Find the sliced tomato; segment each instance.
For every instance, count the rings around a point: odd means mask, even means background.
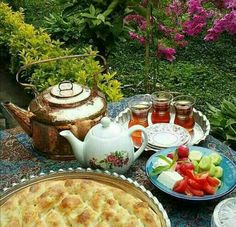
[[[187,178],[195,179],[195,175],[193,171],[194,170],[188,169],[185,171],[185,176],[189,177]]]
[[[194,167],[192,163],[186,162],[182,162],[181,164],[180,162],[179,170],[177,171],[179,171],[181,175],[185,176],[187,171],[192,170],[194,170]]]
[[[188,184],[187,186],[184,193],[187,195],[192,196],[193,194],[189,189]]]
[[[221,183],[222,182],[218,179],[214,177],[208,176],[207,179],[208,183],[213,187],[218,187]]]
[[[187,185],[187,182],[188,178],[184,178],[183,180],[177,182],[173,189],[173,191],[180,193],[184,193],[186,189]]]
[[[195,174],[194,176],[194,180],[201,185],[204,185],[207,181],[208,173],[206,172],[207,173]]]
[[[195,189],[192,187],[188,185],[187,186],[186,190],[189,194],[189,191],[192,195],[197,196],[204,196],[205,195],[204,191]]]
[[[202,185],[198,183],[198,182],[193,179],[188,179],[188,185],[193,188],[197,190],[201,190],[202,189]]]
[[[215,194],[215,193],[217,189],[217,187],[214,187],[209,184],[207,180],[206,180],[202,186],[203,186],[203,189],[206,194],[210,194],[211,195]]]

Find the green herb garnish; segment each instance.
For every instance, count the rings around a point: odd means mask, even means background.
[[[178,156],[177,151],[176,149],[173,156],[173,160],[171,162],[166,156],[162,155],[158,155],[157,158],[160,158],[168,163],[167,165],[163,166],[159,166],[152,170],[151,175],[152,176],[158,175],[159,174],[164,171],[168,170],[175,164],[178,159]]]

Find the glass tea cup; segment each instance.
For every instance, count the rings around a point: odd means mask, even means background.
[[[151,98],[152,96],[152,110],[151,119],[153,124],[158,123],[169,123],[170,119],[170,104],[173,97],[170,93],[162,91],[158,91],[160,92],[156,92],[152,93]]]
[[[150,95],[136,95],[135,97],[128,102],[128,106],[131,111],[131,115],[129,123],[128,122],[128,127],[130,127],[134,125],[140,125],[144,127],[147,127],[148,125],[148,115],[149,111],[151,108],[152,104]],[[132,139],[135,146],[140,147],[142,143],[142,132],[140,131],[136,131],[132,133]]]
[[[176,96],[173,100],[173,102],[175,110],[175,116],[174,123],[183,127],[186,129],[190,132],[192,131],[195,124],[195,121],[193,115],[193,107],[195,103],[195,99],[191,96],[187,95],[179,95],[181,96]]]

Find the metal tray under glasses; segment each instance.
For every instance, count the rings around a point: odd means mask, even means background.
[[[209,121],[205,115],[201,112],[196,110],[197,109],[193,109],[193,115],[195,120],[195,124],[193,130],[190,134],[191,138],[187,145],[189,145],[189,146],[197,144],[204,140],[209,135],[210,129],[210,125]],[[128,127],[128,123],[130,119],[131,115],[131,110],[128,108],[126,108],[126,109],[120,112],[115,119],[115,122],[119,124],[123,127],[127,129]],[[174,121],[175,114],[173,108],[171,108],[171,116],[170,123],[173,123]],[[151,113],[149,113],[148,116],[148,124],[151,125],[152,125],[151,118]],[[148,146],[144,149],[147,150],[159,151],[160,150],[152,148]]]

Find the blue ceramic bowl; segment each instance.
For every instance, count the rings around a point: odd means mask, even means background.
[[[149,159],[146,164],[146,172],[149,178],[154,185],[162,191],[172,196],[182,199],[186,200],[199,201],[203,201],[215,199],[219,198],[229,193],[236,188],[236,165],[228,158],[222,154],[220,153],[222,160],[220,164],[224,171],[223,170],[223,175],[221,179],[222,183],[220,187],[214,195],[206,195],[201,197],[197,196],[191,196],[175,192],[168,188],[162,184],[157,180],[157,176],[152,176],[151,174],[152,170],[152,166],[155,161],[157,156],[160,155],[166,155],[169,153],[174,152],[177,147],[170,147],[170,148],[162,150],[157,154],[156,153],[152,155]],[[192,150],[196,150],[200,151],[204,155],[208,155],[214,151],[211,150],[206,148],[195,146],[190,146],[190,151]]]

